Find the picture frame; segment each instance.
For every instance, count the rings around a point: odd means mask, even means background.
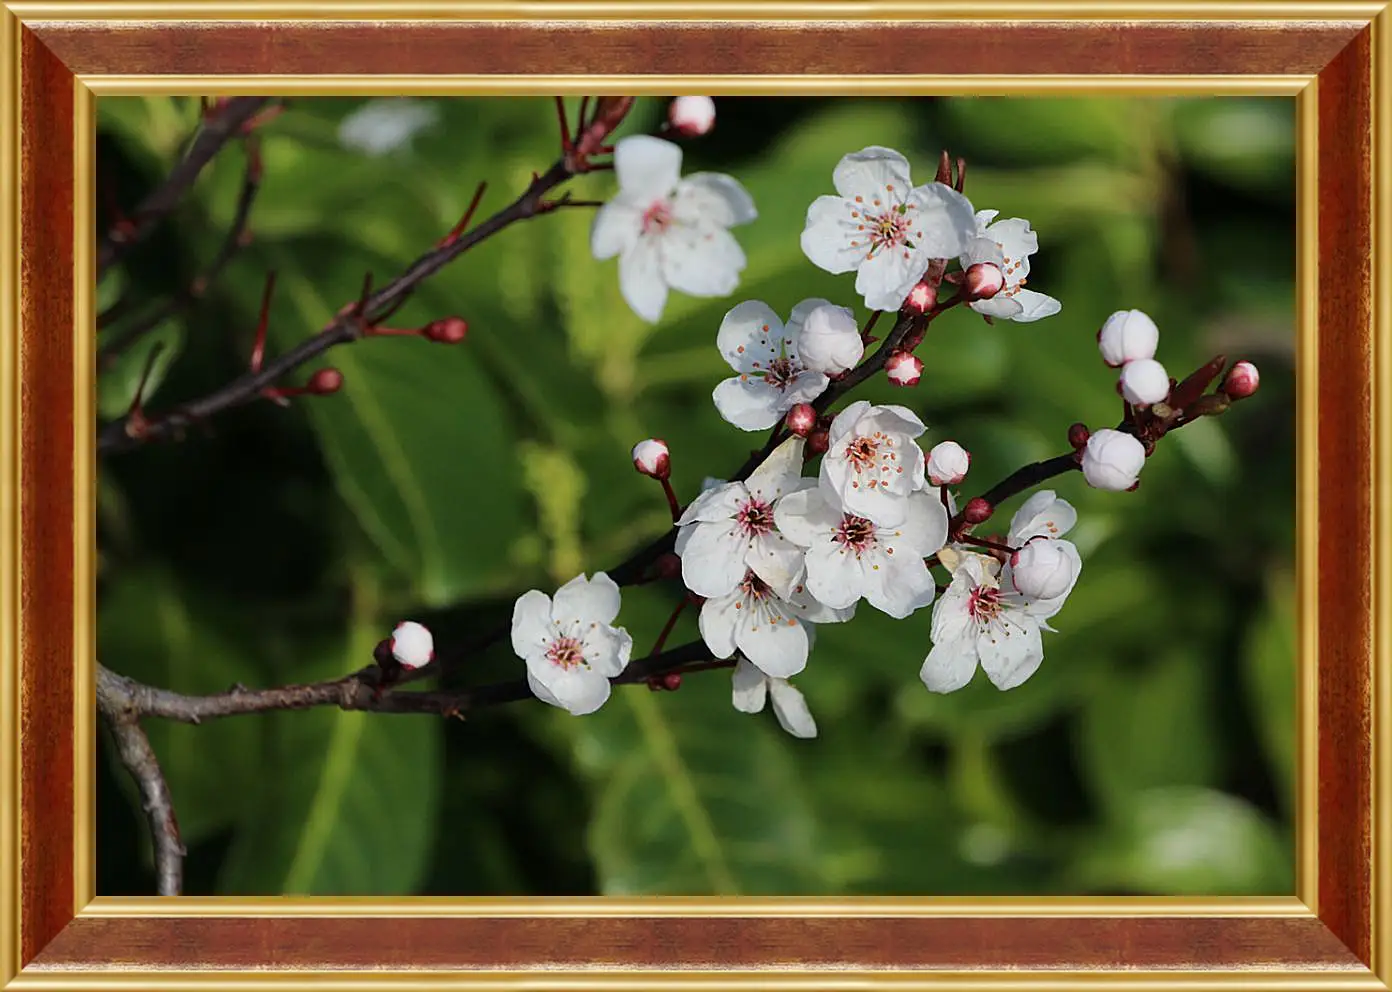
[[[462,986],[495,988],[768,987],[1387,989],[1392,981],[1392,564],[1392,145],[1392,13],[1386,3],[1009,1],[990,6],[901,0],[829,3],[815,10],[784,2],[367,2],[2,0],[0,17],[0,525],[0,988],[13,989]],[[956,93],[1256,93],[1294,98],[1298,113],[1298,347],[1299,794],[1295,893],[1273,898],[835,899],[123,899],[95,897],[94,105],[103,93],[227,94],[278,93]]]

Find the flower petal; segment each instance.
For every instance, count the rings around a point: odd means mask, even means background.
[[[837,196],[820,196],[812,203],[808,210],[800,241],[803,252],[814,265],[832,274],[843,274],[857,269],[865,259],[869,250],[869,240],[858,236],[858,222],[852,215],[855,206],[849,201]]]
[[[897,311],[901,307],[909,292],[923,275],[927,265],[928,255],[902,247],[881,249],[870,256],[858,267],[855,291],[864,297],[867,308],[874,310]]]
[[[678,521],[679,526],[685,527],[696,522],[724,521],[734,516],[741,504],[748,500],[749,493],[743,482],[733,483],[720,483],[703,491],[686,509]]]
[[[623,201],[612,201],[602,206],[596,214],[591,227],[591,249],[593,257],[598,260],[605,260],[619,255],[633,248],[641,236],[642,228],[641,211]]]
[[[1007,541],[1010,546],[1017,547],[1036,537],[1057,538],[1061,537],[1074,527],[1077,521],[1077,513],[1074,507],[1066,501],[1059,498],[1053,490],[1041,490],[1031,495],[1020,507],[1011,519]]]
[[[675,224],[662,235],[661,269],[663,278],[670,287],[693,297],[706,298],[728,296],[738,287],[740,275],[746,265],[746,257],[739,243],[728,231],[714,227],[693,227]]]
[[[758,369],[766,369],[771,361],[779,356],[781,343],[784,338],[784,326],[776,313],[765,302],[753,300],[740,303],[726,313],[717,332],[717,348],[735,372],[750,373]]]
[[[621,255],[619,263],[620,287],[623,297],[635,314],[650,323],[656,323],[660,318],[667,299],[668,287],[661,275],[661,256],[657,239],[650,237],[640,237],[632,247]]]
[[[804,562],[804,550],[777,532],[773,532],[755,537],[745,557],[745,563],[758,577],[775,590],[780,596],[788,594],[803,572]]]
[[[736,643],[742,654],[767,675],[777,678],[788,678],[805,669],[809,650],[807,633],[799,621],[786,612],[776,611],[755,611],[749,616],[743,617],[735,632]]]
[[[617,617],[621,603],[619,587],[605,572],[596,572],[591,580],[582,574],[569,581],[556,591],[551,611],[558,624],[576,621],[586,624],[592,623],[609,624]]]
[[[866,581],[861,561],[855,554],[829,539],[823,539],[809,549],[806,556],[806,587],[816,601],[832,609],[842,609],[850,607],[864,595]]]
[[[802,693],[783,679],[772,679],[769,684],[769,690],[775,715],[782,729],[791,735],[803,739],[815,738],[817,734],[817,727]]]
[[[1028,255],[1036,253],[1039,247],[1037,234],[1032,230],[1028,221],[1021,218],[1011,218],[993,223],[984,231],[985,235],[1000,245],[1003,255],[1013,263],[1026,261]]]
[[[859,421],[871,407],[870,401],[858,400],[848,405],[834,418],[829,431],[829,442],[834,444],[856,428]]]
[[[1007,690],[1022,684],[1039,668],[1044,655],[1039,625],[1028,616],[1003,614],[995,620],[976,641],[982,667],[991,681],[998,689]]]
[[[545,647],[555,637],[555,629],[551,615],[551,598],[539,590],[532,590],[525,593],[515,601],[511,629],[511,639],[514,652],[524,659]]]
[[[1015,292],[1013,299],[1021,308],[1021,312],[1010,318],[1018,322],[1033,322],[1056,314],[1061,311],[1061,303],[1057,300],[1044,294],[1027,289],[1020,289]]]
[[[975,301],[968,304],[972,310],[982,315],[996,319],[1014,319],[1024,310],[1023,305],[1004,293],[1000,293],[989,299]]]
[[[852,199],[858,195],[867,199],[882,196],[887,192],[900,194],[895,200],[900,200],[909,194],[911,187],[909,162],[901,153],[881,146],[870,146],[858,152],[844,156],[835,168],[833,174],[833,184],[840,196]]]
[[[832,533],[843,517],[841,511],[827,502],[825,495],[819,489],[809,488],[790,493],[781,498],[776,505],[774,512],[776,527],[787,539],[800,546],[806,548],[822,541],[829,541]]]
[[[633,135],[620,140],[615,147],[614,158],[615,173],[621,193],[627,199],[645,206],[648,201],[666,197],[675,189],[679,181],[683,150],[674,143],[646,135]]]
[[[801,301],[794,306],[786,323],[783,335],[788,356],[795,359],[798,357],[798,339],[807,316],[814,310],[821,306],[832,306],[829,301],[819,298],[810,298]]]
[[[916,439],[926,431],[926,427],[919,417],[911,410],[901,405],[883,405],[875,408],[859,421],[856,426],[856,434],[865,435],[877,432],[890,433],[901,433]]]
[[[1074,544],[1066,540],[1058,540],[1058,547],[1070,560],[1072,568],[1072,578],[1068,587],[1062,594],[1047,600],[1023,601],[1024,610],[1031,616],[1041,621],[1051,618],[1061,610],[1076,584],[1081,572],[1082,560]]]
[[[622,673],[631,658],[632,637],[625,629],[599,624],[584,629],[581,638],[584,656],[593,671],[608,678],[612,678]]]
[[[907,618],[917,610],[932,604],[936,593],[935,581],[922,558],[911,556],[891,556],[882,551],[876,550],[866,554],[862,561],[865,579],[865,598],[875,608],[897,619]]]
[[[757,211],[749,194],[739,182],[729,175],[714,173],[695,173],[684,178],[677,185],[673,200],[673,215],[680,223],[711,225],[727,228],[751,222],[757,218]]]
[[[925,558],[937,552],[946,544],[949,525],[948,511],[944,506],[938,489],[933,489],[914,493],[907,497],[905,520],[896,530],[900,532],[892,543],[897,554],[907,554],[921,558]]]
[[[733,521],[696,524],[691,537],[686,543],[681,561],[683,582],[692,592],[705,597],[720,597],[728,594],[735,589],[744,577],[746,571],[745,558],[748,548],[748,538],[738,530]]]
[[[546,687],[563,707],[576,716],[587,715],[596,711],[607,701],[611,693],[611,685],[608,679],[592,671],[587,672],[582,669],[576,669],[566,673],[564,678],[548,683]]]
[[[770,428],[784,416],[784,394],[761,378],[748,378],[744,376],[735,376],[722,381],[713,390],[712,399],[722,418],[727,422],[745,431],[758,431]]]
[[[793,436],[781,443],[750,476],[745,484],[749,492],[763,502],[770,503],[798,488],[803,460],[804,438]]]
[[[745,659],[740,658],[732,674],[732,702],[735,709],[743,713],[752,714],[762,711],[765,705],[768,686],[768,681],[762,672]]]
[[[920,678],[929,690],[938,693],[948,693],[961,689],[971,681],[977,666],[976,646],[971,638],[935,643],[920,669]]]
[[[972,238],[977,235],[977,222],[972,206],[966,197],[942,183],[933,182],[912,190],[911,201],[918,206],[917,219],[913,227],[913,239],[915,245],[924,258],[950,258],[959,256]]]
[[[708,598],[702,606],[699,614],[698,625],[703,640],[715,658],[724,659],[732,657],[737,650],[736,637],[736,626],[745,607],[744,598],[740,591],[719,597]]]

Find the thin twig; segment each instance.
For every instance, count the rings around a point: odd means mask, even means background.
[[[231,139],[243,132],[244,128],[272,98],[268,97],[239,97],[228,100],[213,116],[204,120],[186,155],[169,174],[164,183],[143,200],[125,225],[112,226],[101,238],[97,254],[97,280],[100,281],[109,268],[121,259],[127,251],[145,238],[159,221],[173,210],[192,186],[202,171]]]

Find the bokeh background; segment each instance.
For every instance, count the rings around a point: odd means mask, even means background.
[[[562,211],[506,231],[431,279],[395,325],[460,313],[472,330],[456,348],[401,338],[367,340],[328,355],[347,380],[339,395],[234,410],[185,440],[114,457],[100,465],[99,660],[119,672],[189,693],[332,678],[362,666],[396,619],[426,619],[443,643],[509,616],[514,596],[614,564],[668,526],[660,490],[631,470],[629,446],[649,434],[668,439],[682,498],[736,467],[756,441],[717,418],[709,392],[728,373],[713,344],[721,315],[741,299],[763,299],[782,313],[811,295],[854,306],[853,276],[833,277],[807,263],[797,244],[805,212],[842,155],[874,143],[905,151],[923,183],[944,146],[969,160],[966,192],[977,206],[1030,219],[1041,238],[1030,284],[1064,302],[1062,314],[1038,323],[989,325],[960,309],[933,324],[916,392],[874,383],[862,396],[912,405],[930,426],[929,443],[951,436],[974,452],[968,496],[1024,463],[1063,451],[1068,424],[1113,425],[1120,408],[1093,334],[1114,309],[1144,308],[1162,327],[1160,358],[1179,377],[1219,352],[1260,363],[1259,395],[1165,439],[1134,494],[1093,492],[1074,474],[1054,487],[1079,508],[1084,570],[1033,679],[1007,694],[978,679],[953,696],[931,696],[918,680],[932,611],[897,622],[865,607],[851,624],[822,628],[801,687],[821,728],[813,742],[782,735],[772,716],[735,713],[725,671],[693,676],[674,694],[627,686],[589,718],[526,702],[456,720],[314,711],[242,717],[196,727],[150,724],[189,850],[189,894],[863,894],[1288,893],[1293,890],[1294,680],[1294,106],[1286,99],[724,99],[713,134],[687,144],[686,168],[731,172],[752,192],[761,217],[736,233],[750,257],[742,286],[726,301],[673,297],[659,326],[645,326],[619,298],[616,267],[588,254],[589,210]],[[99,378],[104,416],[126,408],[150,343],[163,342],[150,410],[209,392],[246,368],[265,273],[277,271],[270,348],[289,349],[357,295],[367,270],[382,284],[450,229],[481,179],[489,184],[480,217],[501,207],[556,158],[555,112],[549,99],[431,100],[433,122],[400,149],[376,155],[342,145],[339,125],[363,100],[301,99],[262,130],[265,176],[246,247],[198,305],[168,321]],[[234,146],[205,174],[188,203],[100,287],[101,304],[156,302],[186,285],[214,254],[233,213],[243,160]],[[99,214],[136,201],[170,168],[199,113],[194,100],[107,98],[99,102]],[[149,849],[135,793],[101,740],[97,885],[103,894],[153,892]],[[621,620],[646,651],[675,599],[674,586],[626,590]],[[520,676],[523,666],[503,644],[462,675],[479,682]],[[652,130],[666,106],[643,98],[625,131]],[[576,182],[577,196],[606,197],[614,179],[603,172]],[[670,644],[698,636],[689,612]]]

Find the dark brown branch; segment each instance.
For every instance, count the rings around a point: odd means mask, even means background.
[[[127,417],[106,424],[99,433],[98,454],[107,455],[128,450],[146,442],[178,435],[192,425],[230,408],[251,402],[282,377],[335,346],[360,338],[363,328],[379,320],[413,292],[416,287],[462,253],[514,223],[548,211],[544,196],[573,175],[563,160],[535,179],[518,199],[455,240],[445,242],[420,257],[393,281],[371,295],[359,312],[343,312],[318,333],[266,365],[258,372],[248,373],[209,395],[135,426]]]
[[[117,678],[99,665],[98,688],[98,705],[110,731],[121,761],[137,784],[153,842],[158,895],[179,896],[182,886],[182,866],[186,851],[181,841],[172,798],[154,751],[140,723],[140,712],[130,704],[129,696],[111,691]]]
[[[242,183],[232,222],[215,256],[199,276],[183,291],[148,309],[141,316],[101,343],[98,352],[99,362],[108,363],[166,320],[187,309],[204,295],[245,243],[252,207],[260,188],[261,170],[259,152],[250,143],[247,148],[247,160]],[[119,300],[96,319],[99,334],[123,315],[131,307],[123,300]]]
[[[231,99],[203,122],[187,153],[162,184],[141,202],[127,224],[113,225],[99,241],[97,256],[97,281],[132,247],[144,239],[158,222],[178,205],[204,169],[229,141],[242,132],[244,128],[272,98],[266,97],[240,97]]]

